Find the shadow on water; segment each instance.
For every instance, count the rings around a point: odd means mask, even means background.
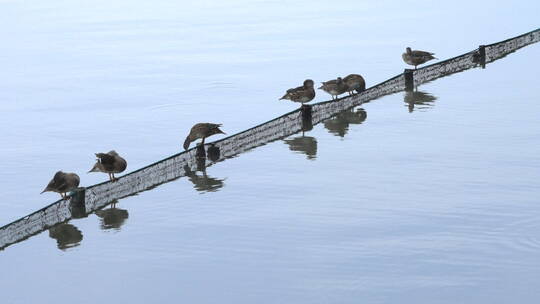
[[[114,200],[110,206],[110,208],[97,210],[96,209],[95,213],[100,219],[100,228],[104,230],[114,229],[119,230],[129,216],[129,214],[127,210],[116,207],[117,201],[118,200]]]
[[[415,110],[424,110],[433,107],[434,103],[437,99],[437,97],[429,93],[422,91],[415,90],[413,91],[405,91],[404,97],[404,101],[407,105],[410,114]]]
[[[208,176],[206,172],[206,166],[203,164],[198,164],[197,170],[203,173],[200,175],[196,174],[196,171],[192,171],[190,167],[186,164],[184,167],[185,174],[193,184],[193,187],[198,191],[203,193],[206,192],[215,192],[224,186],[224,179],[219,179]]]
[[[49,237],[56,239],[57,243],[57,247],[61,250],[65,250],[69,248],[75,247],[79,245],[83,238],[82,232],[78,228],[71,224],[63,223],[50,228],[49,229]]]
[[[358,110],[352,109],[346,110],[341,112],[332,118],[324,121],[324,126],[330,133],[343,138],[347,133],[349,129],[349,125],[354,124],[362,124],[366,120],[367,116],[367,112],[361,108],[356,109]]]

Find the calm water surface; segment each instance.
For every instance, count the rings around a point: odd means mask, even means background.
[[[347,111],[314,127],[312,131],[288,137],[141,194],[121,200],[85,218],[60,225],[0,252],[1,303],[93,303],[104,300],[126,303],[170,302],[219,303],[536,303],[540,297],[540,186],[540,109],[537,77],[540,45],[532,45],[482,69],[471,70],[421,86],[416,92],[394,94]],[[2,121],[0,225],[6,224],[57,199],[56,193],[39,194],[56,170],[79,172],[83,186],[106,180],[106,174],[86,174],[93,164],[93,153],[114,149],[126,157],[131,171],[179,151],[189,126],[198,121],[221,122],[230,135],[294,109],[298,105],[277,101],[285,89],[298,85],[307,77],[320,81],[355,72],[363,74],[370,86],[403,71],[400,55],[407,45],[434,51],[442,59],[464,53],[483,43],[495,42],[537,28],[538,2],[497,4],[461,2],[448,4],[378,2],[374,4],[351,1],[342,2],[218,1],[181,2],[103,1],[0,1],[0,36],[4,46],[0,52],[0,92]],[[329,97],[318,92],[317,102]]]

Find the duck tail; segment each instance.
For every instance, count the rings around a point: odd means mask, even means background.
[[[188,135],[185,140],[183,144],[183,148],[186,150],[188,150],[189,146],[191,142],[190,136]]]
[[[365,91],[366,87],[365,81],[362,81],[361,86],[360,84],[359,92]]]

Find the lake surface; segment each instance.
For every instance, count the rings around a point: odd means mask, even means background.
[[[103,299],[124,303],[172,302],[219,303],[536,303],[540,297],[540,178],[540,95],[537,78],[540,46],[536,43],[487,66],[447,77],[419,87],[417,92],[399,93],[362,105],[315,126],[312,131],[287,137],[133,197],[125,198],[85,218],[60,225],[0,252],[0,303],[94,303]],[[277,100],[287,88],[298,86],[308,76],[317,82],[352,73],[362,73],[370,86],[402,72],[401,54],[406,46],[434,51],[441,60],[535,29],[540,5],[537,1],[499,4],[458,2],[432,4],[420,1],[411,4],[346,2],[204,1],[197,2],[85,1],[0,1],[0,35],[4,46],[0,52],[1,154],[0,226],[58,200],[57,193],[38,194],[58,169],[79,173],[83,187],[106,180],[106,174],[85,174],[94,163],[94,153],[114,149],[127,158],[129,172],[178,152],[190,126],[201,121],[221,122],[230,135],[295,109],[299,105]],[[330,99],[322,92],[317,92],[316,102]]]

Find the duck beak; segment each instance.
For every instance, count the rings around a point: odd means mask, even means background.
[[[39,194],[43,194],[43,193],[48,191],[48,187],[47,187]]]
[[[100,172],[99,165],[100,164],[98,160],[95,164],[87,173],[96,172]]]

